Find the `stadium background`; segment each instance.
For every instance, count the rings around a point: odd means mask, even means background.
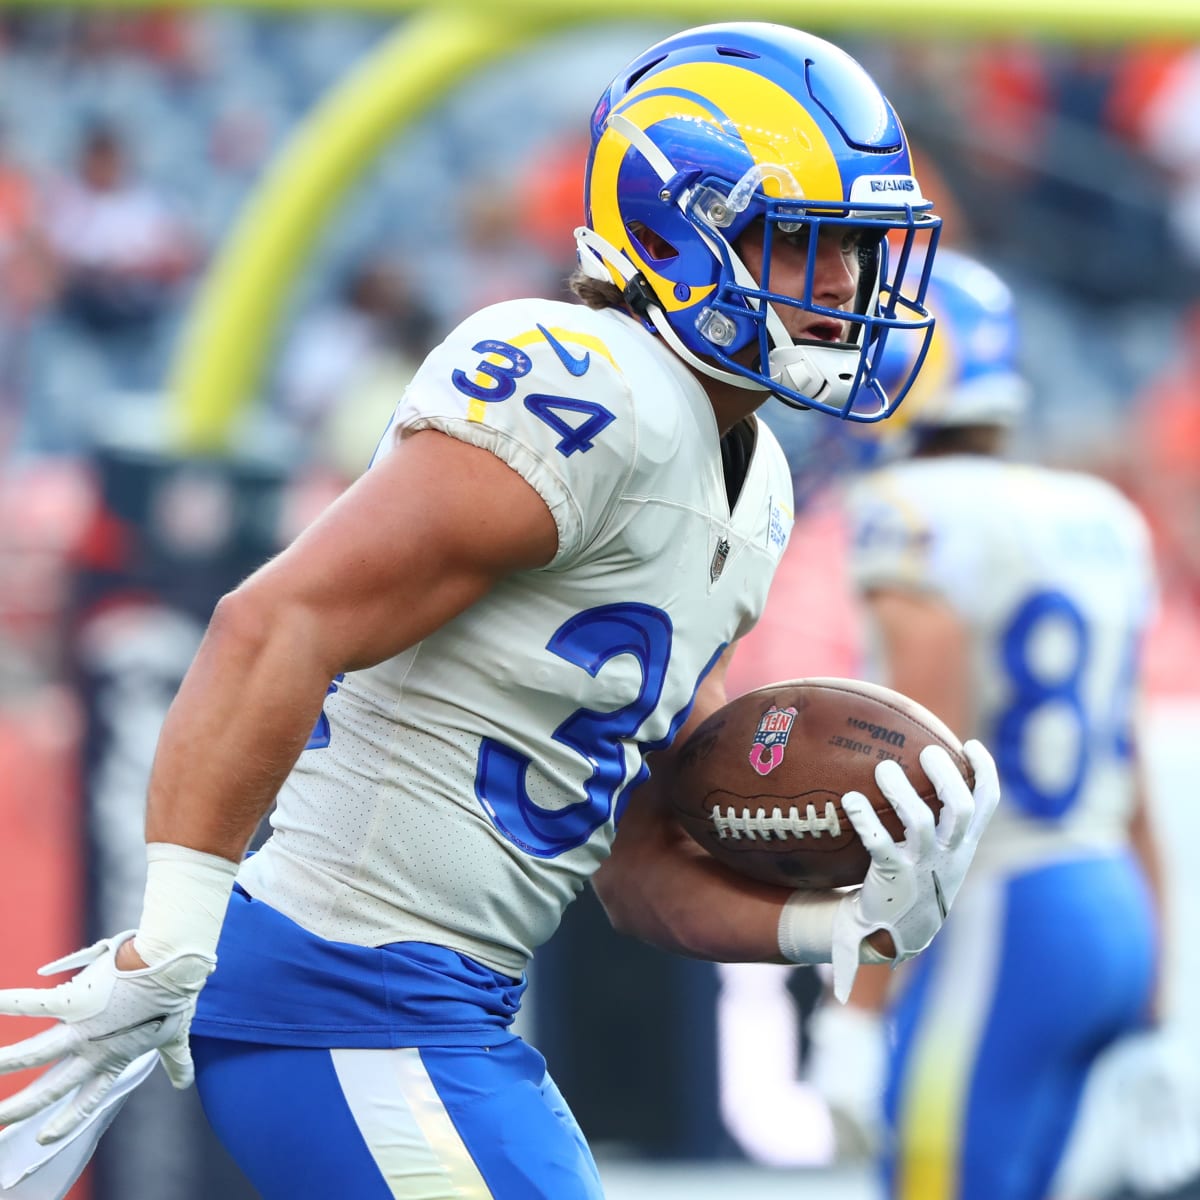
[[[615,68],[660,33],[724,12],[699,4],[632,5],[597,6],[529,3],[500,19],[476,3],[418,13],[382,0],[330,12],[313,5],[193,8],[7,6],[0,16],[0,807],[1,983],[25,981],[39,963],[137,919],[142,791],[157,728],[217,596],[275,549],[360,468],[415,355],[459,315],[500,296],[560,290],[578,214],[580,139],[591,104]],[[901,111],[953,241],[987,256],[1018,290],[1036,410],[1023,449],[1108,473],[1142,502],[1158,533],[1166,593],[1153,655],[1152,766],[1172,848],[1182,925],[1200,913],[1182,854],[1200,830],[1193,808],[1200,655],[1200,243],[1200,16],[1190,3],[933,4],[845,4],[819,15],[783,3],[747,5],[737,15],[796,20],[843,43],[869,66]],[[596,1146],[612,1196],[870,1196],[860,1174],[828,1171],[828,1121],[803,1078],[803,1018],[820,983],[813,972],[688,964],[617,939],[585,896],[533,972],[526,1023]],[[184,1200],[249,1196],[207,1134],[193,1095],[176,1096],[157,1078],[131,1101],[74,1200]],[[826,588],[778,675],[853,670],[854,629],[849,610]],[[797,534],[814,560],[835,571],[837,544],[811,446],[790,438],[807,505]],[[79,148],[90,138],[126,162],[127,176],[103,202],[80,177]],[[1195,1007],[1200,966],[1181,937],[1174,982],[1182,1011]],[[117,264],[110,242],[137,249]]]

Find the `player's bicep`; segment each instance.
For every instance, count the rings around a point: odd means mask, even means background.
[[[877,587],[867,593],[867,603],[887,667],[887,684],[933,711],[960,736],[967,736],[971,724],[969,642],[967,627],[951,604],[936,593],[900,587]]]
[[[432,430],[406,436],[349,489],[283,553],[244,584],[285,620],[290,613],[316,643],[309,647],[339,672],[375,664],[413,645],[474,603],[507,574],[544,565],[555,556],[558,536],[555,521],[539,493],[493,453]]]

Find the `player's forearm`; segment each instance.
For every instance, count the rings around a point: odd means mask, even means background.
[[[720,962],[827,962],[831,960],[835,909],[844,897],[835,891],[797,891],[751,880],[714,861],[702,850],[682,840],[669,853],[637,862],[625,861],[618,870],[598,874],[592,881],[615,929],[664,950],[685,956]],[[891,958],[896,953],[891,934],[880,928],[864,939],[861,961],[869,963]]]
[[[628,804],[610,857],[593,876],[592,885],[615,929],[669,952],[712,961],[743,962],[830,961],[833,909],[841,898],[837,892],[813,892],[797,908],[794,890],[752,880],[725,867],[696,844],[670,815],[662,792],[664,775],[652,775]],[[865,962],[896,953],[890,933],[881,929],[869,935]],[[786,909],[790,910],[790,918],[781,924]]]
[[[163,726],[149,786],[146,827],[147,842],[173,843],[237,861],[301,751],[319,714],[331,673],[313,651],[318,641],[302,610],[267,611],[254,597],[236,593],[221,602]]]
[[[971,680],[968,633],[961,619],[946,601],[935,595],[894,587],[877,589],[869,594],[869,609],[881,640],[888,685],[933,711],[962,739],[972,732]]]
[[[628,863],[597,876],[593,883],[615,929],[672,953],[715,961],[783,961],[778,942],[779,917],[790,891],[736,876],[699,850],[683,845],[643,863]]]
[[[868,965],[862,967],[858,973],[847,1005],[866,1012],[879,1013],[884,1011],[894,978],[891,966]]]
[[[615,929],[666,951],[716,961],[782,961],[778,943],[779,916],[790,892],[733,873],[702,850],[667,813],[661,776],[653,774],[629,801],[610,855],[592,878],[592,885]]]
[[[1133,812],[1130,824],[1130,838],[1132,846],[1146,876],[1160,920],[1163,913],[1165,890],[1160,842],[1150,807],[1151,802],[1145,768],[1136,742],[1133,753],[1134,792],[1135,796]]]
[[[1161,1020],[1172,1007],[1170,970],[1174,932],[1171,926],[1160,841],[1152,816],[1145,769],[1135,742],[1134,754],[1135,804],[1129,832],[1131,846],[1146,878],[1159,927],[1159,955],[1151,1016]]]

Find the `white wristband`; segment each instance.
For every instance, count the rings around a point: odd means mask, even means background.
[[[134,943],[137,953],[152,966],[183,954],[196,954],[215,960],[215,951],[238,866],[228,859],[170,843],[152,843],[147,846],[147,878],[142,913]]]
[[[780,951],[784,958],[797,964],[831,963],[835,917],[839,906],[851,898],[842,892],[796,890],[781,910],[778,928],[778,942]],[[878,964],[892,961],[877,951],[864,938],[859,945],[859,962],[865,964]]]

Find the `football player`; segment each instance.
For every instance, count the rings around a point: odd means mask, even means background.
[[[1004,797],[948,926],[931,953],[897,973],[864,971],[847,1007],[825,1006],[814,1018],[812,1077],[829,1101],[843,1147],[880,1152],[890,1197],[900,1200],[1046,1200],[1091,1067],[1106,1048],[1154,1020],[1161,903],[1159,862],[1146,805],[1136,736],[1140,648],[1156,599],[1149,534],[1139,513],[1117,490],[1094,476],[1007,461],[1003,451],[1025,405],[1027,385],[1017,366],[1016,310],[1012,293],[994,272],[965,255],[942,248],[934,266],[929,301],[938,325],[921,374],[897,420],[863,447],[876,464],[848,488],[851,576],[867,611],[870,673],[933,709],[953,728],[994,747]],[[1155,1131],[1129,1125],[1109,1133],[1152,1159],[1181,1127],[1173,1118]],[[882,371],[908,369],[885,352]],[[1159,1162],[1167,1172],[1183,1144]],[[1156,1116],[1171,1112],[1165,1096]]]
[[[915,366],[929,334],[925,267],[939,224],[912,173],[901,123],[865,70],[832,44],[787,27],[739,22],[692,29],[658,43],[620,72],[594,109],[576,287],[584,305],[534,299],[501,303],[470,316],[430,354],[400,401],[369,471],[287,550],[221,601],[161,733],[148,794],[148,882],[140,925],[52,967],[83,969],[59,987],[0,993],[0,1012],[58,1016],[59,1026],[0,1053],[0,1070],[55,1062],[46,1076],[0,1106],[0,1122],[28,1119],[65,1094],[39,1136],[60,1140],[101,1101],[114,1076],[150,1047],[179,1087],[196,1077],[210,1122],[263,1197],[598,1197],[601,1190],[591,1153],[537,1053],[511,1031],[529,958],[590,879],[617,927],[674,951],[715,959],[832,961],[842,991],[860,962],[912,956],[936,934],[998,795],[990,756],[973,743],[974,795],[944,753],[922,759],[946,807],[939,824],[897,769],[878,776],[909,831],[894,844],[860,796],[845,801],[874,858],[867,880],[854,894],[791,892],[738,878],[706,857],[670,818],[662,793],[672,744],[721,703],[728,647],[757,619],[791,522],[791,483],[779,446],[753,413],[767,398],[861,422],[889,416],[908,381],[886,392],[877,379],[876,354],[888,337],[913,341]],[[246,843],[275,799],[271,839],[243,864]]]

